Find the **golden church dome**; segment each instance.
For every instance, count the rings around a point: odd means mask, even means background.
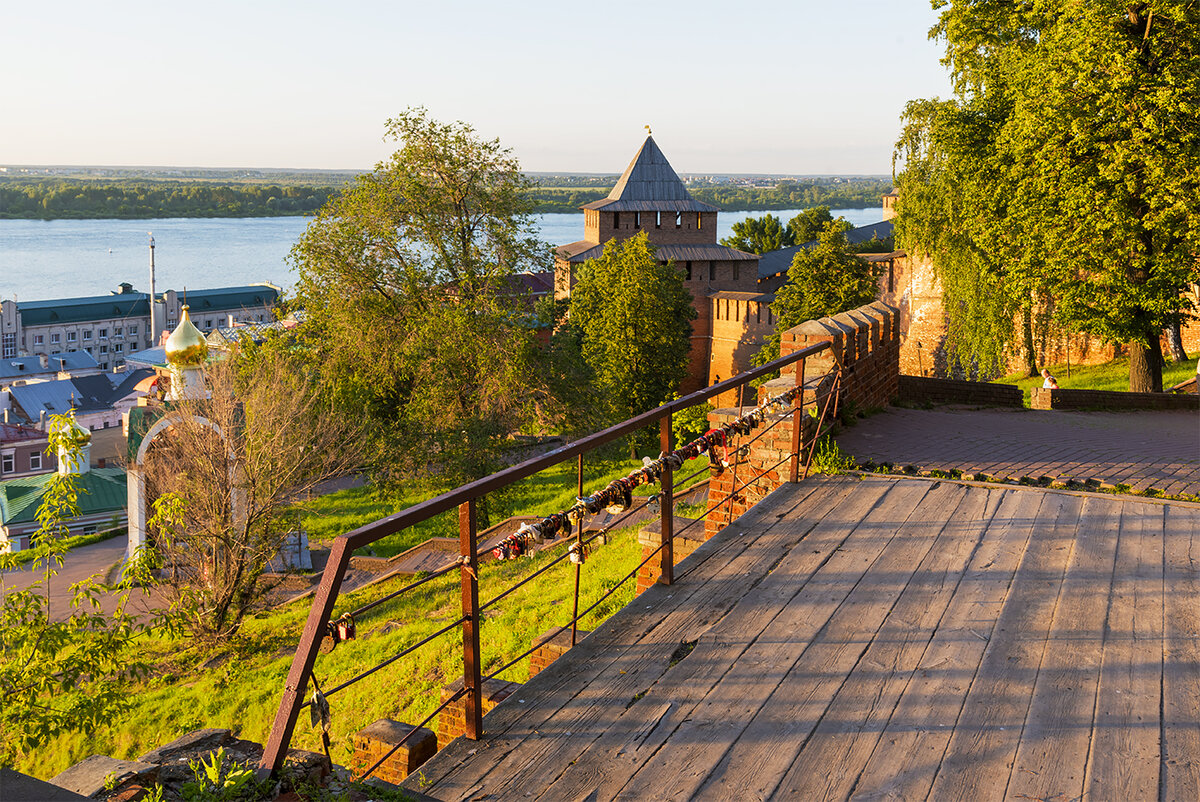
[[[76,445],[80,447],[89,444],[92,437],[91,431],[85,427],[81,426],[76,420],[74,410],[70,413],[69,423],[64,429],[64,434]]]
[[[203,365],[207,356],[208,347],[204,336],[191,321],[188,312],[188,306],[184,305],[182,309],[182,318],[179,324],[167,339],[165,347],[166,362],[179,367]]]

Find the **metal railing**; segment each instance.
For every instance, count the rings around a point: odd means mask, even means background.
[[[313,704],[327,709],[327,698],[407,656],[437,638],[461,627],[463,646],[463,688],[452,694],[361,776],[369,776],[409,738],[451,704],[467,697],[465,736],[475,740],[482,736],[482,683],[503,673],[536,650],[537,644],[486,676],[482,675],[479,626],[484,611],[566,559],[575,563],[575,590],[570,642],[575,645],[578,623],[652,561],[657,561],[661,584],[674,583],[673,539],[727,503],[730,517],[737,494],[789,461],[788,479],[793,483],[808,475],[814,448],[808,447],[808,459],[801,465],[803,417],[806,390],[812,390],[820,413],[812,442],[822,433],[831,409],[836,417],[841,377],[840,366],[808,388],[804,384],[805,360],[830,349],[829,343],[818,343],[668,403],[589,436],[423,502],[335,538],[284,687],[284,691],[260,765],[260,772],[274,773],[282,766],[300,711]],[[476,506],[479,498],[572,458],[577,458],[579,502],[570,512],[593,511],[622,496],[629,501],[632,484],[659,482],[660,544],[584,611],[579,610],[580,571],[586,547],[644,508],[628,503],[626,512],[585,537],[584,517],[555,513],[531,527],[540,537],[566,531],[569,548],[536,571],[480,605]],[[315,701],[303,701],[319,651],[322,639],[337,632],[338,622],[350,622],[372,609],[456,570],[461,574],[461,615],[427,637],[326,691],[317,690]],[[459,510],[459,559],[393,592],[335,618],[333,612],[353,551],[455,508]],[[796,363],[796,382],[790,389],[750,411],[727,424],[678,449],[671,448],[672,414],[736,389],[741,399],[750,382]],[[647,427],[659,423],[662,456],[587,498],[583,492],[583,454]],[[722,466],[731,470],[731,492],[678,532],[674,532],[673,472],[687,460],[707,452],[713,465],[718,444],[726,455]],[[786,419],[792,422],[791,448],[784,458],[739,484],[736,476],[750,445]],[[729,438],[744,436],[760,426],[766,427],[749,441],[730,447]],[[790,407],[791,415],[777,415],[767,424],[768,410]],[[708,466],[684,478],[684,482],[710,470]],[[828,384],[822,395],[820,383]]]

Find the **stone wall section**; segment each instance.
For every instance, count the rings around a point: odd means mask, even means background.
[[[1125,409],[1129,410],[1140,409],[1159,410],[1200,409],[1200,396],[1194,395],[1163,393],[1133,393],[1129,392],[1074,389],[1049,389],[1036,387],[1031,389],[1031,408],[1039,410],[1068,409],[1103,409],[1110,410]]]
[[[942,403],[984,406],[1023,407],[1023,394],[1018,386],[1014,385],[899,375],[899,400],[914,403]]]

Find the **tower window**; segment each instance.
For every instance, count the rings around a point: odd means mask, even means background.
[[[662,212],[655,212],[655,229],[661,229],[662,216]]]
[[[692,265],[691,261],[685,261],[686,280],[692,280]]]
[[[714,262],[709,262],[709,280],[712,281],[716,279],[716,268]]]
[[[697,211],[696,218],[696,226],[697,230],[702,229],[702,214]]]
[[[677,212],[675,216],[675,228],[679,230],[682,226],[682,212]]]
[[[739,280],[740,268],[739,264],[735,262],[733,265],[733,280],[735,281]]]
[[[619,229],[620,225],[620,212],[614,212],[613,217],[613,229]]]
[[[637,230],[641,228],[640,219],[640,212],[634,212],[634,229]]]

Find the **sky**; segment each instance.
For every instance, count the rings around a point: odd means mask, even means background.
[[[950,95],[940,44],[926,37],[937,16],[927,0],[867,0],[718,3],[702,0],[455,2],[250,0],[186,3],[66,1],[7,5],[0,71],[0,165],[29,164],[367,169],[396,149],[382,138],[385,121],[408,106],[425,106],[436,119],[466,121],[486,138],[499,138],[530,172],[618,172],[624,169],[650,127],[676,170],[683,173],[888,174],[903,107],[910,99]]]

